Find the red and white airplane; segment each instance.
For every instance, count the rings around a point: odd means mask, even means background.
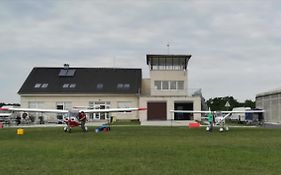
[[[248,110],[244,111],[240,110],[226,111],[202,111],[184,110],[170,110],[171,113],[186,113],[201,114],[205,115],[208,114],[212,114],[214,117],[214,125],[216,125],[220,127],[219,131],[228,131],[229,129],[229,127],[225,125],[225,120],[233,114],[236,113],[240,114],[243,113],[263,113],[266,111],[262,110]],[[206,129],[208,131],[210,130],[210,126],[207,126]],[[208,117],[202,117],[201,118],[205,119]]]
[[[81,121],[79,119],[79,115],[84,112],[85,113],[106,113],[125,112],[138,111],[142,110],[146,110],[146,108],[119,108],[99,109],[79,109],[67,110],[51,109],[47,109],[27,108],[22,108],[6,107],[2,107],[1,109],[0,107],[0,111],[18,112],[33,113],[31,112],[45,113],[49,113],[66,114],[63,119],[66,125],[64,128],[65,133],[66,131],[71,132],[71,129],[74,127],[79,126],[81,125]],[[85,130],[87,130],[87,127],[85,127]]]

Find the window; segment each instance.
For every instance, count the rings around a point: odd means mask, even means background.
[[[70,102],[57,102],[56,104],[56,108],[60,110],[70,110],[72,107],[72,103]]]
[[[43,83],[45,84],[42,84],[41,88],[47,88],[48,87],[48,83]]]
[[[59,73],[59,76],[66,76],[67,70],[65,69],[61,69]]]
[[[169,81],[162,81],[162,89],[164,90],[168,90],[169,88]]]
[[[123,84],[119,83],[118,85],[117,83],[117,89],[122,89],[123,88]]]
[[[164,80],[166,81],[154,81],[154,86],[156,90],[184,90],[184,81],[177,81],[173,80],[169,81]]]
[[[40,88],[41,87],[41,83],[36,83],[34,86],[34,88]]]
[[[75,88],[76,86],[76,84],[70,84],[69,88]]]
[[[44,106],[44,102],[36,101],[29,101],[28,104],[28,108],[43,108]]]
[[[59,73],[59,76],[64,76],[73,77],[76,71],[76,69],[61,69]]]
[[[91,107],[95,109],[109,109],[110,107],[110,102],[106,101],[90,101],[89,103],[89,107]],[[98,119],[108,119],[110,117],[110,113],[101,113],[97,112],[95,113],[91,113],[89,116],[89,117],[91,120]]]
[[[176,84],[177,86],[177,81],[170,81],[170,89],[172,90],[176,90],[177,89]]]
[[[154,83],[155,89],[160,90],[161,90],[161,81],[155,81]]]
[[[68,69],[66,76],[74,76],[74,75],[76,71],[75,69]]]
[[[69,84],[67,83],[65,84],[63,84],[63,88],[68,88],[69,86]]]
[[[130,84],[128,83],[122,84],[124,83],[118,83],[117,85],[117,89],[128,90],[130,89]]]
[[[48,87],[48,83],[36,83],[34,86],[34,88],[47,88]]]
[[[178,88],[179,90],[183,90],[184,88],[184,81],[178,81]]]
[[[102,83],[98,83],[96,87],[96,88],[100,90],[101,89],[103,89],[103,84]]]
[[[118,108],[128,108],[132,106],[132,102],[128,101],[118,101],[117,104]]]
[[[159,64],[159,70],[165,70],[165,59],[160,59],[158,60]]]
[[[130,89],[130,84],[124,84],[124,89]]]

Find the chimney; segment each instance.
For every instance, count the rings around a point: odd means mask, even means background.
[[[64,64],[64,69],[69,69],[69,64]]]

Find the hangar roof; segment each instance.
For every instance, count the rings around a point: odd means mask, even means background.
[[[271,91],[259,93],[255,96],[258,98],[259,97],[263,97],[268,96],[281,94],[281,89],[276,89]]]
[[[134,69],[112,68],[80,68],[70,67],[67,65],[64,67],[60,67],[56,68],[52,67],[35,67],[30,73],[27,78],[18,92],[20,94],[84,94],[136,94],[140,93],[142,76],[141,69]]]

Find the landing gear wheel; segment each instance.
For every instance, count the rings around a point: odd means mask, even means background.
[[[227,131],[229,131],[229,127],[226,126],[225,129]]]
[[[206,131],[209,131],[211,129],[208,127],[206,127]]]
[[[64,129],[64,132],[67,132],[67,127],[62,128]]]
[[[224,131],[224,128],[220,128],[219,131],[222,132]]]

